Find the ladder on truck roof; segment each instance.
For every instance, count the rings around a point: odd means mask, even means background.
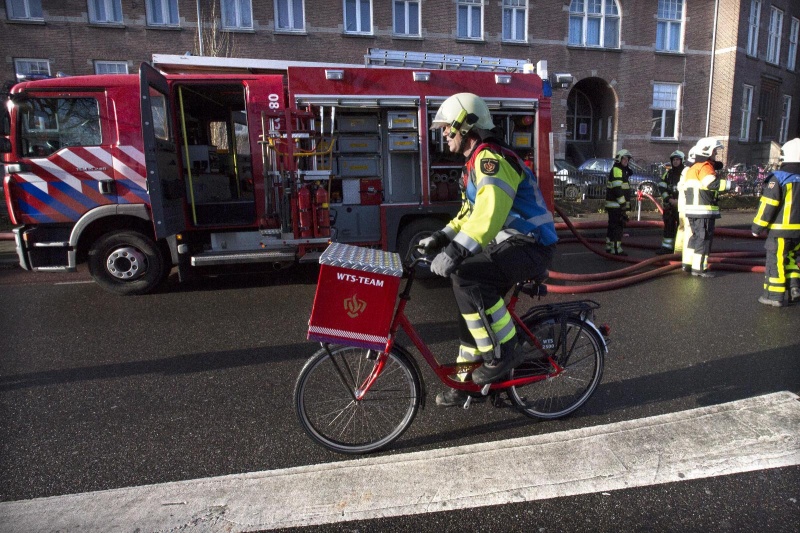
[[[389,50],[374,48],[369,48],[368,53],[365,57],[366,66],[379,66],[417,68],[427,68],[457,70],[516,72],[532,73],[538,70],[528,59],[513,59],[477,56],[421,52]]]

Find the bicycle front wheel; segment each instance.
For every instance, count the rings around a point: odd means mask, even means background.
[[[297,379],[294,392],[295,409],[301,425],[311,438],[328,449],[344,454],[360,454],[376,451],[390,444],[404,432],[414,419],[420,404],[421,382],[415,367],[402,351],[394,350],[387,355],[384,368],[362,399],[356,399],[357,390],[363,386],[378,362],[377,353],[362,347],[331,347],[330,353],[322,348],[308,360]]]
[[[549,318],[526,325],[541,343],[544,350],[562,369],[559,373],[551,366],[548,377],[543,380],[520,387],[512,387],[507,391],[511,399],[526,415],[535,418],[554,419],[568,415],[583,405],[594,392],[602,376],[604,360],[604,350],[601,339],[593,328],[578,318],[567,317],[563,318]],[[520,378],[533,373],[542,374],[541,363],[524,363],[512,371],[512,378]]]

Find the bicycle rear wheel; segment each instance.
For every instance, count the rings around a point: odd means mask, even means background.
[[[326,350],[320,350],[308,360],[297,379],[294,392],[295,409],[301,425],[311,438],[328,449],[344,454],[360,454],[379,450],[397,439],[411,424],[419,408],[421,393],[421,382],[415,367],[401,351],[393,350],[388,354],[384,369],[361,400],[355,400],[355,391],[363,386],[377,363],[377,353],[360,347],[331,347],[332,358]]]
[[[596,331],[580,319],[572,317],[561,318],[556,317],[525,324],[541,343],[545,351],[564,369],[557,374],[551,364],[548,378],[520,387],[512,387],[507,391],[511,399],[526,415],[535,418],[554,419],[568,415],[584,404],[594,392],[602,376],[604,360],[604,350],[602,342]],[[541,364],[533,363],[524,363],[512,371],[512,378],[516,378],[543,373]]]

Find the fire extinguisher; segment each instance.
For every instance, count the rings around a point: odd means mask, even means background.
[[[318,184],[315,193],[316,215],[316,236],[321,237],[325,237],[330,236],[330,223],[328,197],[327,192],[324,187]]]
[[[298,191],[299,224],[300,237],[307,238],[312,236],[312,217],[311,192],[307,186],[301,186]]]

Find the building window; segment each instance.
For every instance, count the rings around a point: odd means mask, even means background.
[[[178,0],[147,0],[147,21],[149,26],[179,26],[178,4]]]
[[[658,4],[657,21],[657,31],[656,48],[658,51],[679,52],[683,49],[681,43],[684,12],[684,7],[683,0],[659,0]]]
[[[787,69],[793,71],[796,67],[796,60],[798,45],[798,33],[800,33],[800,19],[792,18],[790,29],[788,53],[787,58]]]
[[[100,24],[121,24],[123,20],[122,15],[121,0],[89,0],[88,5],[90,22]]]
[[[128,74],[128,66],[127,62],[121,61],[95,61],[94,65],[95,67],[95,74]]]
[[[276,29],[280,31],[305,31],[304,14],[304,0],[275,0],[276,22]]]
[[[419,0],[394,0],[394,34],[401,36],[420,36],[420,4]]]
[[[787,142],[791,109],[791,102],[792,98],[788,95],[784,95],[783,99],[783,103],[781,119],[781,123],[779,137],[779,143],[782,144]]]
[[[503,0],[502,24],[503,28],[503,41],[516,42],[527,42],[527,0]]]
[[[653,88],[652,121],[651,138],[660,139],[673,139],[677,138],[677,115],[679,96],[679,84],[659,83],[655,83]]]
[[[27,76],[50,76],[50,65],[48,60],[36,59],[18,59],[14,61],[16,77],[21,80]]]
[[[620,20],[619,10],[616,0],[572,0],[570,4],[569,35],[568,45],[594,47],[619,48]]]
[[[344,0],[344,21],[345,33],[356,34],[372,34],[372,17],[371,0]]]
[[[743,85],[743,95],[741,109],[741,122],[739,140],[745,142],[749,141],[750,135],[750,126],[752,111],[754,87],[749,85]]]
[[[43,16],[41,4],[41,0],[6,0],[6,12],[9,20],[22,20],[39,21],[43,20]]]
[[[482,0],[457,0],[457,37],[460,39],[482,39],[483,21],[483,4]]]
[[[756,58],[758,54],[758,43],[761,7],[761,0],[751,0],[748,28],[747,54]]]
[[[780,58],[780,52],[781,38],[783,19],[783,12],[775,7],[772,7],[770,12],[769,31],[766,61],[775,64],[779,64]]]
[[[251,0],[221,0],[222,23],[223,29],[253,29]]]

